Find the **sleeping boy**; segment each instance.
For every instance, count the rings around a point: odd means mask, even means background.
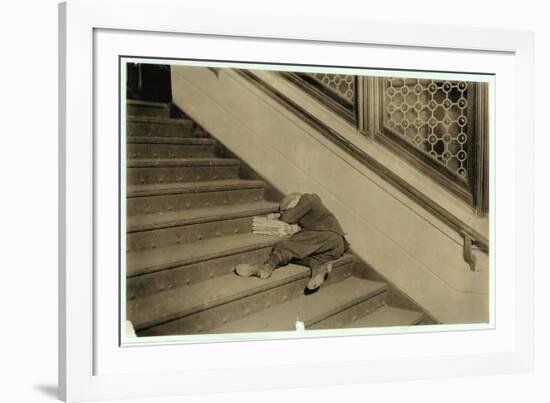
[[[312,194],[291,193],[283,199],[280,205],[280,213],[270,214],[268,218],[280,220],[285,223],[292,225],[298,225],[301,229],[287,238],[276,243],[266,261],[259,265],[239,264],[236,268],[235,273],[243,277],[256,276],[262,279],[268,279],[276,268],[287,264],[294,259],[311,268],[311,275],[307,286],[307,290],[315,290],[320,287],[331,270],[333,261],[339,258],[349,249],[349,245],[345,238],[345,234],[336,218],[323,204],[318,195]]]

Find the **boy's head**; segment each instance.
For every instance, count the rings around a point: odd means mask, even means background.
[[[291,193],[283,198],[283,199],[280,204],[280,210],[283,211],[296,206],[302,194],[298,193],[294,192],[296,193]]]

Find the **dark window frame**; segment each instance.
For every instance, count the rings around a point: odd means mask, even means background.
[[[468,176],[464,178],[445,169],[431,157],[427,155],[404,139],[402,135],[385,125],[385,112],[383,108],[384,96],[384,77],[362,77],[359,81],[360,92],[365,94],[360,100],[359,108],[361,112],[358,127],[363,134],[387,148],[438,183],[445,189],[469,204],[477,215],[484,216],[488,214],[489,194],[488,155],[488,83],[468,82],[473,88],[468,94],[468,104],[467,113],[468,123],[467,130]]]

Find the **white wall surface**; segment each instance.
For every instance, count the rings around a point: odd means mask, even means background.
[[[2,324],[0,334],[1,402],[46,402],[55,400],[57,373],[57,0],[21,0],[16,2],[3,2],[0,8],[0,30],[2,62],[0,68],[2,135],[1,177],[3,186],[0,207],[2,222],[0,304]],[[548,240],[550,193],[546,184],[550,182],[547,152],[550,148],[547,119],[549,86],[546,76],[550,70],[550,33],[545,2],[534,0],[515,2],[464,0],[460,2],[444,2],[437,0],[374,2],[340,0],[335,2],[279,0],[275,2],[187,0],[202,8],[212,3],[219,9],[225,7],[257,7],[283,14],[287,4],[298,14],[313,14],[328,17],[358,16],[375,20],[391,20],[424,23],[445,22],[451,24],[534,30],[536,34],[536,73],[541,84],[536,90],[536,157],[537,181],[539,188],[536,198],[537,263],[536,300],[537,309],[536,350],[536,371],[530,374],[372,384],[339,387],[238,393],[197,397],[141,400],[136,402],[257,402],[304,401],[331,402],[364,401],[451,402],[518,401],[541,402],[549,401],[548,380],[550,376],[550,326],[547,318],[549,274]]]

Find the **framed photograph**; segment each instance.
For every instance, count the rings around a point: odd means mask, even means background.
[[[178,395],[230,391],[530,371],[533,364],[533,213],[532,34],[523,32],[311,18],[285,19],[282,33],[281,17],[198,11],[170,1],[71,1],[60,5],[60,392],[66,401]]]

